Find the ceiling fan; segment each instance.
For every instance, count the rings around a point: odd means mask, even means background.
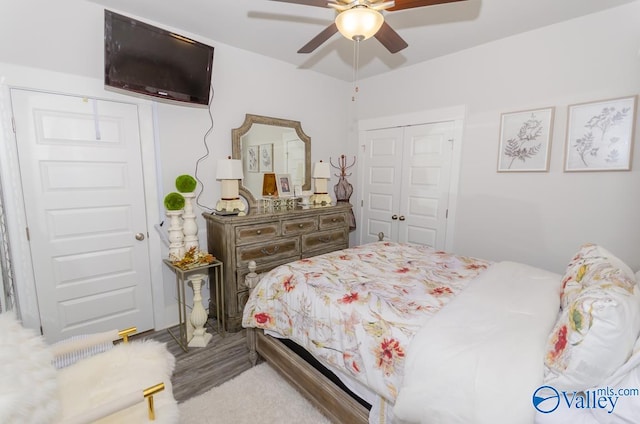
[[[335,22],[326,28],[300,49],[297,53],[311,53],[338,31],[347,38],[356,41],[361,41],[373,36],[379,41],[392,53],[396,53],[409,46],[404,39],[385,22],[381,11],[395,11],[460,1],[465,0],[335,0],[271,0],[289,3],[320,7],[327,7],[335,9],[337,13]]]

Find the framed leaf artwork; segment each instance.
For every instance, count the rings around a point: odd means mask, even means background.
[[[553,127],[554,107],[545,108],[506,113],[501,114],[500,136],[499,141],[498,172],[548,172],[552,133]]]
[[[631,169],[631,161],[634,138],[636,116],[637,96],[634,96],[570,105],[568,111],[567,135],[565,149],[565,161],[564,168],[565,172],[586,171],[626,171]]]

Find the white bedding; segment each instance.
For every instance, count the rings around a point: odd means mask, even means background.
[[[394,408],[395,416],[404,422],[438,424],[474,423],[501,424],[533,423],[535,410],[532,405],[532,393],[542,384],[544,371],[543,360],[547,339],[558,315],[561,276],[541,269],[513,262],[500,262],[493,265],[469,284],[466,289],[425,323],[412,340],[407,353],[404,378]]]

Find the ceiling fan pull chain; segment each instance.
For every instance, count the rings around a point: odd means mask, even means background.
[[[352,101],[355,101],[356,99],[357,94],[359,90],[358,83],[358,77],[359,55],[359,48],[360,40],[356,38],[354,38],[354,73],[353,77],[354,81],[354,93],[352,96]]]

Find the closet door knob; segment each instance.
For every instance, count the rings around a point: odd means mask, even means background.
[[[400,216],[399,219],[400,221],[404,221],[405,219],[405,217],[404,216]]]
[[[145,237],[143,233],[136,233],[135,238],[136,240],[141,241],[145,239]]]
[[[398,218],[398,216],[396,215],[394,215],[390,218],[393,220],[397,220]]]

